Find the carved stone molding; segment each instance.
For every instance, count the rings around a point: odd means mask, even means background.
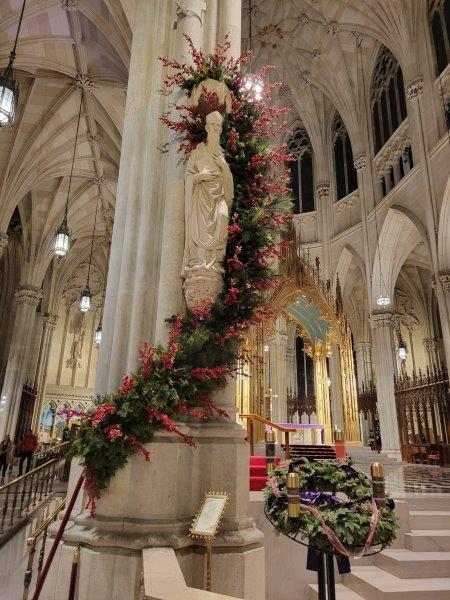
[[[443,272],[439,274],[439,279],[441,283],[443,291],[446,292],[450,292],[450,271],[446,271],[448,272]]]
[[[372,347],[371,342],[367,341],[361,341],[359,342],[355,342],[354,345],[355,351],[359,351],[363,352],[366,351],[370,351]]]
[[[198,19],[202,25],[202,14],[206,9],[206,4],[205,0],[177,0],[176,7],[176,13],[175,30],[179,22],[185,18],[189,17]]]
[[[58,319],[58,314],[46,313],[43,318],[44,326],[46,328],[52,330],[54,330],[56,326]]]
[[[328,24],[326,32],[329,37],[333,37],[336,36],[339,30],[339,27],[337,23],[333,21]]]
[[[9,236],[5,233],[0,233],[0,258],[2,257],[8,244],[9,238]]]
[[[438,348],[438,341],[432,338],[424,338],[423,341],[424,346],[427,352],[433,352],[437,350]]]
[[[379,313],[372,313],[370,322],[372,328],[381,328],[385,327],[394,328],[396,321],[394,313],[385,312]]]
[[[106,178],[103,176],[101,176],[97,175],[93,180],[96,185],[100,188],[106,185]]]
[[[17,303],[20,304],[24,303],[29,304],[33,306],[37,306],[42,298],[43,297],[43,293],[41,289],[33,286],[22,286],[16,291],[15,296]]]
[[[356,170],[358,170],[362,169],[366,166],[367,162],[366,155],[365,153],[362,153],[355,156],[353,163],[354,161],[354,166]]]
[[[316,215],[315,211],[310,213],[306,213],[295,215],[293,216],[294,221],[299,223],[300,224],[311,225],[315,223],[316,221]]]
[[[359,199],[358,198],[358,193],[356,192],[338,201],[335,205],[337,214],[340,214],[345,210],[351,209],[354,206],[355,200]]]
[[[406,148],[411,145],[408,119],[406,118],[381,149],[375,157],[374,159],[376,174],[377,178],[383,177],[383,173],[389,173],[394,161],[403,154]]]
[[[90,79],[87,75],[79,73],[77,73],[75,80],[76,85],[79,90],[84,92],[85,93],[92,93],[95,87],[94,81]]]
[[[76,12],[78,9],[78,0],[61,0],[61,5],[63,9],[69,12]]]
[[[88,141],[93,145],[95,145],[99,143],[100,136],[99,133],[96,133],[95,135],[89,132],[87,136]]]
[[[321,199],[327,197],[329,194],[330,188],[330,184],[327,182],[323,182],[318,184],[316,189],[318,197],[319,198]]]
[[[305,70],[300,73],[299,80],[299,84],[301,89],[303,89],[311,85],[311,74],[309,71]]]
[[[409,83],[407,86],[407,97],[411,100],[415,98],[419,95],[423,93],[423,87],[424,83],[422,78],[417,78]]]

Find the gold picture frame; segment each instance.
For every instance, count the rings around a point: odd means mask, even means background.
[[[228,492],[220,492],[206,491],[199,509],[195,516],[190,528],[190,536],[196,538],[203,538],[212,541],[215,537],[230,496]]]

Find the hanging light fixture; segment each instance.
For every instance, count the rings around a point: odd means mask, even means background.
[[[4,125],[13,125],[14,120],[17,107],[20,89],[19,85],[14,76],[13,68],[13,64],[16,57],[16,51],[19,34],[21,28],[26,1],[23,2],[17,30],[14,45],[12,51],[10,52],[8,64],[0,76],[0,127]]]
[[[99,325],[95,332],[95,341],[97,345],[100,345],[102,340],[102,322],[100,319]]]
[[[54,241],[53,250],[55,255],[59,257],[63,257],[67,255],[70,247],[70,235],[68,227],[68,206],[71,188],[74,166],[79,130],[83,100],[83,90],[81,90],[81,95],[77,123],[76,134],[71,167],[68,189],[66,199],[63,221],[56,231]]]
[[[250,73],[245,77],[242,90],[248,93],[251,100],[260,101],[262,98],[262,93],[264,88],[262,79],[256,75]],[[252,37],[252,21],[253,9],[252,0],[248,0],[249,29],[249,49],[251,53],[253,52]]]
[[[100,192],[97,197],[95,215],[93,228],[91,242],[87,279],[86,286],[80,297],[80,310],[83,312],[87,312],[91,308],[92,294],[90,290],[89,284],[90,280],[90,273],[92,261],[94,238],[95,234],[96,224],[100,194]]]
[[[399,332],[398,347],[398,353],[400,360],[404,361],[407,357],[407,348],[403,338],[402,337],[401,332]]]

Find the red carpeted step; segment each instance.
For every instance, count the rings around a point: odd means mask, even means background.
[[[266,465],[257,465],[259,466],[250,465],[250,477],[255,476],[266,476],[267,472],[267,468]]]
[[[250,466],[251,465],[266,465],[266,458],[265,456],[253,455],[249,457]]]
[[[250,477],[250,491],[262,491],[266,485],[267,479],[267,477]]]
[[[267,478],[267,465],[265,456],[250,456],[249,459],[250,483],[250,491],[261,491],[266,486]],[[275,457],[275,463],[279,465],[280,457]]]

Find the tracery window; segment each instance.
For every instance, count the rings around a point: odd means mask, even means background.
[[[338,200],[344,197],[357,189],[357,174],[353,162],[353,156],[350,138],[339,114],[337,112],[332,125],[332,135],[334,155],[337,196]]]
[[[430,24],[433,41],[437,73],[438,76],[446,67],[450,61],[450,0],[429,0],[428,7],[429,20]]]
[[[314,199],[314,180],[313,153],[311,143],[307,132],[304,127],[298,126],[294,131],[288,143],[288,152],[293,155],[294,159],[289,164],[293,201],[294,203],[293,212],[297,214],[301,213],[310,212],[315,210]]]
[[[379,151],[407,116],[405,95],[403,78],[401,69],[397,61],[390,51],[384,46],[380,52],[374,72],[372,83],[371,101],[375,143],[375,154]]]

